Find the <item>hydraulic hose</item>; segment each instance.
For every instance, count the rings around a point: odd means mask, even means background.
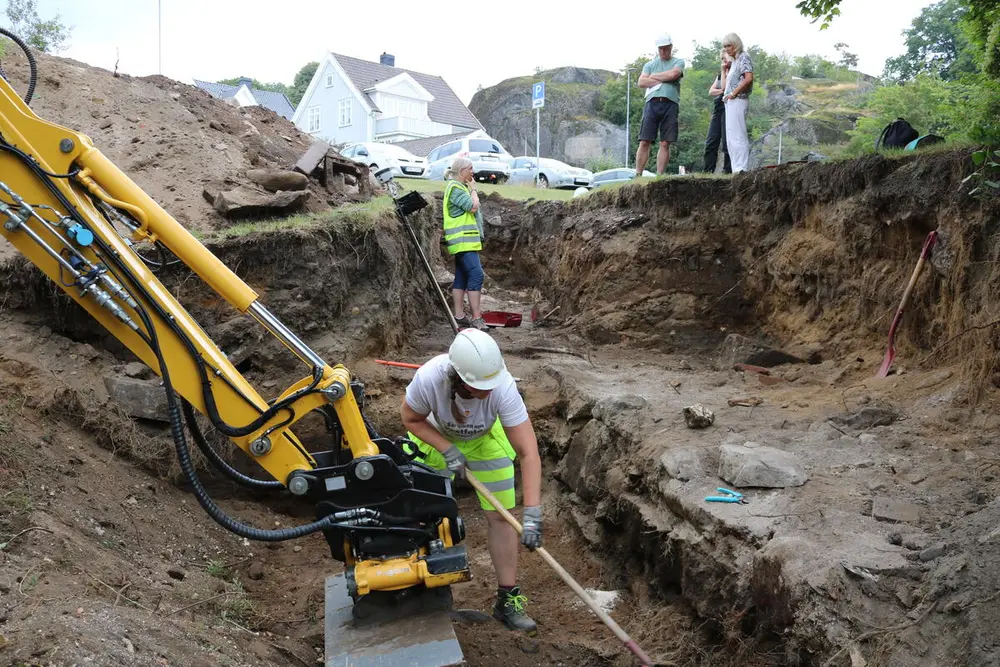
[[[33,96],[37,81],[37,63],[28,45],[15,34],[3,28],[0,28],[0,35],[5,36],[18,45],[25,54],[29,64],[30,71],[28,88],[26,93],[23,98],[26,105],[30,105],[30,102]],[[9,80],[0,67],[0,74],[5,79]]]
[[[218,470],[235,482],[252,489],[259,490],[277,490],[285,488],[284,484],[276,480],[260,480],[241,473],[226,462],[207,441],[196,422],[196,415],[190,403],[182,399],[184,415],[187,426],[200,450],[213,465]]]
[[[326,529],[339,528],[354,530],[373,530],[408,533],[415,531],[424,537],[427,533],[418,529],[400,528],[372,528],[345,526],[326,518],[296,527],[274,530],[259,529],[237,521],[227,515],[212,499],[202,485],[193,466],[185,435],[180,405],[171,383],[168,368],[158,341],[158,337],[150,315],[137,294],[154,308],[163,321],[167,323],[192,352],[197,353],[191,342],[152,296],[146,286],[134,276],[101,237],[95,235],[95,242],[104,255],[104,260],[118,269],[116,275],[123,284],[130,283],[133,289],[131,293],[138,304],[135,310],[149,335],[142,337],[154,354],[161,369],[161,376],[168,401],[168,416],[179,464],[199,503],[211,518],[228,530],[247,539],[272,542],[294,539]],[[4,142],[0,142],[0,147],[9,150],[18,156],[77,222],[86,224],[85,220],[58,188],[49,180],[48,175],[30,156]]]

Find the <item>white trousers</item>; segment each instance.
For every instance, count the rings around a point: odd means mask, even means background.
[[[726,139],[733,173],[747,171],[749,167],[750,148],[747,133],[746,120],[748,109],[748,99],[736,98],[725,102]]]

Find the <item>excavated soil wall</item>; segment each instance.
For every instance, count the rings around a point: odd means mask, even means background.
[[[394,213],[388,210],[373,219],[366,217],[270,233],[254,232],[225,240],[205,242],[207,247],[259,294],[262,303],[307,341],[332,364],[405,346],[408,332],[425,324],[440,308],[410,240]],[[301,363],[261,327],[241,315],[182,264],[174,264],[159,272],[158,277],[203,326],[234,363],[258,369],[275,364],[301,372]],[[0,301],[5,309],[33,312],[55,332],[79,341],[97,342],[113,353],[121,352],[120,344],[24,258],[16,257],[0,264]],[[428,210],[411,217],[411,224],[429,256],[438,257],[436,220]]]
[[[973,168],[967,151],[898,159],[877,156],[854,161],[759,170],[727,180],[675,179],[591,194],[568,204],[540,202],[498,217],[486,253],[487,272],[511,285],[535,285],[559,312],[554,318],[571,324],[593,344],[618,343],[671,351],[699,343],[715,343],[734,325],[787,343],[820,344],[832,353],[883,338],[929,231],[940,233],[931,264],[918,282],[896,341],[902,356],[911,359],[949,341],[935,361],[962,357],[978,387],[992,375],[997,359],[993,328],[962,332],[997,319],[993,297],[1000,280],[994,268],[1000,246],[995,241],[998,203],[973,200],[962,180]]]

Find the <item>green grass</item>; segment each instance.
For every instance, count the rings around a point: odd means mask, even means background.
[[[495,193],[505,198],[518,201],[541,200],[555,200],[564,201],[572,199],[573,190],[540,189],[529,186],[514,186],[479,183],[475,186],[482,194],[490,194]],[[412,190],[423,193],[443,192],[447,181],[416,179],[398,179],[397,182],[403,191]]]
[[[238,223],[229,227],[204,234],[204,238],[216,241],[241,237],[257,232],[270,232],[289,229],[312,229],[330,226],[352,226],[364,232],[373,228],[379,219],[393,208],[391,200],[387,196],[373,199],[367,202],[347,204],[319,214],[300,214],[282,218]]]
[[[206,572],[211,576],[222,579],[228,579],[231,574],[230,570],[222,560],[212,560],[207,563]]]

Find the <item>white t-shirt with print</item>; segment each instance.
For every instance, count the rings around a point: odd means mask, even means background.
[[[410,408],[420,415],[428,415],[428,421],[450,441],[475,439],[487,433],[499,417],[502,427],[515,427],[528,420],[528,412],[512,376],[507,372],[503,381],[484,399],[465,399],[456,393],[455,401],[465,417],[465,424],[456,423],[451,407],[451,384],[449,378],[450,365],[447,353],[432,358],[417,370],[406,391],[405,399]]]

